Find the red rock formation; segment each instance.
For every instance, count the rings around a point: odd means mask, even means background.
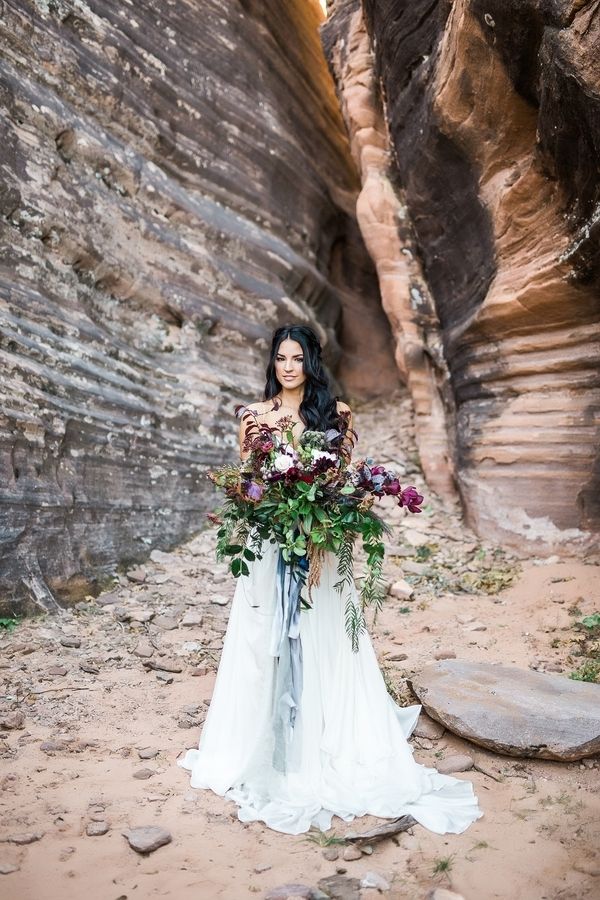
[[[387,210],[403,209],[402,229],[386,243],[377,237],[366,241],[377,265],[384,303],[400,346],[416,326],[408,271],[427,286],[419,295],[431,298],[436,314],[422,317],[418,346],[442,343],[439,386],[430,375],[418,379],[420,395],[400,352],[398,356],[419,410],[424,395],[434,409],[436,392],[444,407],[460,492],[470,521],[482,535],[556,548],[595,545],[600,525],[599,231],[600,189],[597,161],[600,144],[600,3],[590,2],[443,0],[433,4],[424,0],[367,0],[362,4],[374,54],[373,76],[365,44],[357,43],[359,3],[336,2],[326,27],[325,43],[355,149],[361,141],[350,100],[373,82],[384,104],[389,143],[382,142],[382,128],[363,129],[371,160],[379,153],[379,195],[387,192]],[[409,222],[421,269],[400,259]],[[431,473],[431,449],[425,429],[418,430],[425,468]],[[372,167],[362,165],[363,191],[371,192]],[[387,173],[381,159],[388,145],[394,162]],[[443,392],[445,365],[449,373],[450,393]],[[358,71],[368,72],[360,86],[352,81]],[[377,91],[372,89],[371,109],[377,104]],[[439,440],[433,454],[441,457]]]
[[[236,452],[233,403],[261,395],[267,342],[272,327],[288,319],[312,322],[323,338],[330,367],[347,378],[348,389],[386,387],[396,382],[387,323],[379,307],[374,270],[355,230],[354,207],[358,185],[332,83],[319,45],[319,4],[302,0],[118,3],[114,2],[0,3],[1,95],[6,112],[0,161],[0,213],[3,227],[0,252],[0,594],[5,604],[24,597],[51,608],[54,596],[78,598],[92,589],[97,578],[157,547],[165,549],[200,526],[215,497],[203,474],[207,467]],[[370,335],[381,352],[380,385],[368,373]],[[351,310],[363,309],[368,331],[361,325]],[[354,350],[365,362],[357,368]]]

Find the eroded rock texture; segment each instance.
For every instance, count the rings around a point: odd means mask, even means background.
[[[336,0],[324,29],[324,42],[362,178],[358,220],[379,273],[383,303],[397,339],[396,356],[415,399],[421,454],[430,482],[448,495],[454,475],[471,522],[481,534],[563,548],[595,544],[600,525],[600,239],[600,62],[600,5],[597,0],[454,0],[363,0]]]
[[[157,547],[165,548],[200,526],[215,497],[203,474],[206,468],[234,454],[233,404],[262,394],[266,341],[273,327],[288,319],[313,323],[326,343],[328,361],[352,388],[388,388],[397,378],[390,350],[389,327],[378,304],[376,277],[353,218],[358,185],[332,83],[318,42],[319,6],[305,0],[152,0],[148,3],[25,0],[0,3],[2,134],[0,200],[3,231],[0,252],[0,376],[3,388],[0,417],[0,593],[4,606],[25,596],[50,609],[57,598],[76,598],[93,588],[96,577]],[[378,384],[356,365],[372,335],[382,362]]]

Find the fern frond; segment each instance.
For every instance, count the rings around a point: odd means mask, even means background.
[[[350,640],[353,653],[358,651],[360,634],[366,631],[366,625],[362,609],[354,603],[352,595],[350,595],[346,601],[345,610],[345,627],[346,633]]]
[[[334,585],[334,589],[341,593],[345,584],[349,586],[353,584],[354,568],[353,552],[354,536],[351,532],[346,532],[338,554],[338,562],[337,571],[340,578]]]

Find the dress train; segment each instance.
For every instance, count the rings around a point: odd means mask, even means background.
[[[299,834],[314,826],[324,831],[330,828],[333,814],[347,822],[367,814],[392,819],[408,813],[433,833],[461,833],[482,815],[471,782],[438,773],[436,769],[416,763],[408,739],[416,726],[422,705],[399,707],[389,695],[368,633],[360,634],[358,653],[353,652],[343,623],[347,592],[333,589],[338,577],[335,555],[326,553],[320,583],[312,592],[313,609],[300,612],[303,685],[291,743],[282,766],[275,750],[274,704],[277,659],[270,654],[272,628],[275,615],[278,547],[265,541],[262,558],[250,564],[249,575],[238,578],[212,698],[197,749],[189,749],[177,764],[191,773],[191,787],[205,788],[236,802],[240,821],[261,821],[280,833]]]

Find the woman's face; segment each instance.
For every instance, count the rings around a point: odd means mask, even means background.
[[[303,353],[302,346],[296,341],[289,339],[285,339],[280,343],[275,360],[275,374],[279,382],[284,388],[292,390],[301,387],[307,379],[303,370]]]

